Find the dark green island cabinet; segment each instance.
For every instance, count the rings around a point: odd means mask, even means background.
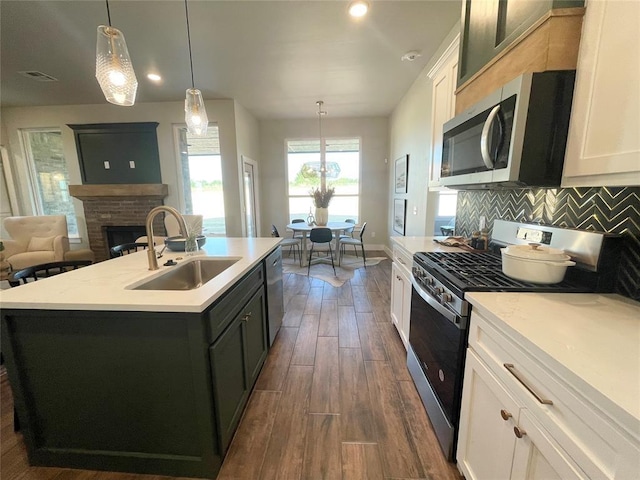
[[[2,350],[6,355],[8,373],[31,465],[39,465],[195,477],[215,478],[267,354],[268,344],[264,265],[262,261],[203,313],[165,313],[114,311],[78,311],[8,309],[2,310]]]

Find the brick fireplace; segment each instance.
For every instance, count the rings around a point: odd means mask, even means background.
[[[148,212],[153,208],[163,204],[163,199],[168,195],[168,184],[104,184],[100,185],[69,185],[70,195],[83,201],[90,248],[95,253],[96,261],[102,261],[109,258],[109,249],[106,228],[108,226],[129,226],[144,227]],[[157,215],[154,224],[154,232],[164,235],[164,228],[161,215]]]

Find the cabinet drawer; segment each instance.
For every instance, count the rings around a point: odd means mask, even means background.
[[[396,245],[393,249],[393,262],[400,268],[409,276],[411,275],[411,271],[413,260],[413,258],[411,254],[402,248]]]
[[[572,385],[562,378],[562,370],[552,371],[518,344],[495,328],[491,323],[476,312],[472,312],[469,337],[469,345],[507,387],[566,451],[590,478],[631,478],[629,452],[636,450],[634,442],[608,420],[605,413],[598,409],[580,394],[579,385]]]
[[[208,339],[210,343],[214,342],[232,320],[255,292],[259,288],[263,285],[264,279],[263,265],[260,263],[231,288],[209,311],[205,313],[205,320],[208,325]]]

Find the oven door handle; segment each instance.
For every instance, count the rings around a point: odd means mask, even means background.
[[[433,297],[423,290],[421,286],[417,283],[413,275],[411,281],[414,288],[421,298],[426,302],[440,314],[459,328],[461,328],[459,317],[454,313],[450,311],[443,306]]]

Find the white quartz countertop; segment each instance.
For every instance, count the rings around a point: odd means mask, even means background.
[[[542,362],[551,367],[556,374],[579,386],[582,393],[615,418],[624,427],[640,435],[640,304],[624,297],[612,294],[515,293],[495,292],[469,292],[465,297],[480,314],[532,353]]]
[[[447,247],[434,242],[434,239],[438,239],[443,240],[448,237],[436,236],[421,237],[417,236],[392,236],[391,239],[392,243],[398,245],[413,255],[417,252],[462,252],[466,250],[455,247]]]
[[[159,270],[149,272],[146,250],[102,262],[14,288],[0,291],[1,308],[75,310],[185,312],[202,312],[273,250],[281,240],[277,238],[230,238],[208,237],[203,249],[193,257],[185,257],[184,252],[172,252],[166,249],[162,258],[158,260]],[[162,266],[168,259],[175,259],[179,264],[194,258],[205,257],[235,257],[240,260],[199,288],[186,291],[134,290],[127,287],[161,275],[174,266]]]

